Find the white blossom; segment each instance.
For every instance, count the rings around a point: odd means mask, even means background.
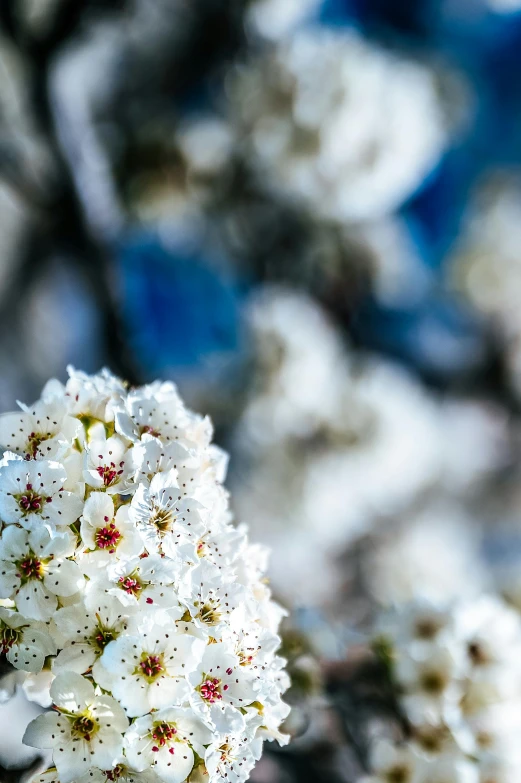
[[[88,680],[74,673],[67,673],[58,676],[51,686],[51,694],[56,711],[39,716],[27,728],[24,738],[24,743],[41,748],[53,748],[53,760],[59,774],[61,783],[71,783],[94,765],[103,769],[111,768],[121,754],[123,746],[123,733],[129,724],[123,710],[113,698],[108,696],[97,696],[93,686]]]
[[[57,608],[58,596],[70,597],[81,589],[84,581],[80,569],[75,561],[71,559],[75,549],[75,540],[68,530],[53,534],[45,527],[28,531],[15,526],[7,526],[0,537],[0,597],[13,599],[19,608],[27,617],[44,621],[49,620]]]
[[[84,476],[86,483],[95,489],[102,490],[110,494],[119,493],[124,493],[127,489],[128,480],[130,476],[132,467],[130,454],[125,442],[117,436],[112,436],[106,439],[97,439],[91,442],[89,450],[85,453],[85,463]]]
[[[44,626],[32,620],[26,618],[19,613],[0,606],[0,654],[5,654],[6,658],[14,667],[28,672],[37,673],[42,670],[46,657],[56,653],[56,645]]]
[[[241,666],[240,660],[235,654],[232,648],[224,643],[218,643],[207,646],[201,659],[194,671],[187,676],[192,688],[190,699],[194,710],[208,726],[213,726],[222,731],[222,727],[228,724],[235,728],[243,726],[242,710],[256,701],[260,678]]]
[[[92,492],[86,501],[81,519],[80,533],[86,556],[80,560],[80,566],[89,570],[94,570],[104,567],[117,560],[140,555],[143,550],[143,544],[135,526],[129,518],[129,511],[128,506],[124,505],[115,510],[112,495],[102,492]]]
[[[8,460],[0,469],[0,516],[5,524],[19,524],[27,530],[34,530],[46,524],[53,528],[69,525],[75,522],[81,513],[83,503],[79,496],[63,489],[67,476],[65,469],[60,463],[46,460],[35,460],[27,461],[21,458]]]
[[[115,602],[108,606],[101,605],[94,607],[89,611],[76,604],[59,609],[53,618],[62,639],[62,649],[53,662],[53,671],[57,673],[69,671],[83,674],[92,668],[95,676],[98,669],[98,661],[106,646],[120,635],[126,631],[129,625],[129,619],[123,606]]]
[[[204,758],[206,767],[212,783],[225,779],[230,783],[242,783],[248,779],[252,770],[262,751],[262,742],[260,738],[253,738],[250,729],[242,732],[225,734],[214,740],[206,749]]]
[[[82,427],[81,422],[69,415],[66,409],[57,401],[46,402],[40,401],[31,408],[15,413],[3,414],[0,418],[0,443],[4,449],[18,454],[27,459],[53,459],[58,456],[62,457],[72,446],[75,440],[80,434]]]
[[[232,106],[242,130],[246,152],[262,182],[273,192],[295,197],[322,216],[342,222],[380,218],[395,210],[421,183],[438,162],[447,144],[447,124],[437,92],[435,74],[422,64],[396,56],[365,41],[353,31],[335,30],[314,26],[280,42],[257,60],[240,68],[231,89]]]
[[[177,478],[175,470],[156,474],[148,487],[141,485],[136,492],[132,500],[129,511],[130,517],[138,529],[149,552],[156,552],[175,557],[175,548],[178,544],[195,543],[205,530],[205,526],[198,511],[199,505],[195,499],[183,498],[177,483]]]
[[[161,557],[153,555],[145,558],[135,557],[131,559],[119,561],[105,568],[100,568],[92,574],[85,590],[85,603],[89,610],[109,602],[124,606],[130,615],[151,607],[173,607],[178,605],[178,597],[172,586],[178,576]]]
[[[136,770],[155,769],[161,779],[167,783],[180,783],[186,779],[194,765],[194,750],[200,756],[204,756],[205,746],[209,744],[212,738],[211,732],[199,720],[195,719],[191,710],[179,708],[167,708],[137,719],[128,730],[125,736],[127,758]]]
[[[103,680],[103,685],[108,687],[124,707],[128,715],[133,717],[143,715],[152,710],[172,705],[183,704],[187,699],[190,691],[185,677],[195,668],[203,653],[204,642],[187,634],[177,634],[173,625],[169,623],[163,625],[155,625],[141,629],[139,635],[131,636],[121,636],[106,646],[100,663],[108,674],[97,673]]]

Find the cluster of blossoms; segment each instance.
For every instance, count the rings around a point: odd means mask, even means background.
[[[398,781],[406,783],[509,783],[521,777],[521,750],[518,739],[521,728],[521,620],[518,614],[496,597],[482,596],[476,600],[444,605],[420,601],[403,605],[383,619],[378,640],[381,649],[385,651],[406,728],[406,739],[400,743],[381,740],[374,745],[373,762],[374,774],[367,781]]]
[[[266,286],[251,302],[250,321],[257,347],[257,378],[236,430],[234,503],[240,517],[246,513],[257,538],[274,549],[270,571],[277,591],[289,601],[316,605],[334,600],[346,576],[336,559],[357,537],[382,527],[390,517],[401,517],[426,494],[441,487],[461,497],[492,474],[505,457],[504,426],[493,408],[465,400],[442,400],[426,391],[415,379],[397,366],[373,356],[356,354],[347,350],[341,336],[313,299],[280,286]],[[396,559],[398,575],[404,571],[399,554]]]
[[[185,409],[172,383],[158,383],[130,390],[106,371],[92,377],[72,370],[66,386],[51,380],[34,406],[0,417],[0,441],[7,449],[0,464],[0,599],[0,650],[15,667],[36,678],[49,669],[51,711],[29,724],[23,741],[37,748],[52,748],[54,767],[37,779],[44,781],[129,781],[179,783],[187,779],[245,781],[261,751],[263,738],[285,740],[278,728],[289,710],[280,698],[288,683],[283,660],[275,654],[279,645],[277,630],[282,614],[264,582],[265,553],[248,542],[244,528],[233,527],[223,484],[227,457],[211,443],[211,422]]]
[[[401,58],[367,43],[352,31],[335,31],[317,26],[285,38],[239,70],[236,77],[230,80],[231,108],[244,141],[246,155],[269,191],[299,199],[319,216],[343,222],[379,218],[392,212],[417,188],[438,162],[447,144],[448,131],[445,110],[440,102],[434,74],[421,64]]]

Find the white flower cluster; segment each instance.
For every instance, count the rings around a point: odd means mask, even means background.
[[[239,517],[246,516],[258,539],[273,548],[271,573],[274,587],[288,602],[320,604],[334,599],[346,574],[336,565],[339,555],[355,539],[395,516],[401,516],[427,492],[442,487],[458,496],[470,493],[503,463],[505,447],[504,424],[493,408],[468,401],[442,401],[399,367],[378,358],[349,352],[335,328],[312,298],[275,286],[267,286],[251,301],[250,322],[257,345],[257,377],[236,431],[234,500]],[[405,571],[397,553],[398,573]]]
[[[450,606],[417,601],[403,606],[383,619],[380,638],[389,654],[391,676],[396,687],[400,706],[410,728],[408,739],[399,745],[381,740],[375,744],[373,758],[374,775],[369,778],[371,782],[395,780],[412,783],[509,783],[521,777],[521,750],[518,739],[521,728],[521,620],[518,614],[496,597],[482,596],[475,600]]]
[[[260,178],[269,189],[300,200],[321,216],[340,221],[376,219],[394,211],[421,183],[438,162],[447,144],[447,122],[437,91],[435,76],[426,66],[399,57],[369,44],[352,31],[335,31],[317,26],[296,33],[239,70],[235,79],[230,79],[230,94],[232,109],[242,130],[246,152]]]
[[[52,748],[55,767],[38,779],[63,783],[118,780],[177,783],[187,779],[244,781],[259,757],[263,738],[285,740],[278,728],[289,710],[280,698],[287,685],[283,659],[275,655],[280,642],[277,632],[282,613],[263,581],[265,553],[248,542],[245,529],[233,527],[223,482],[227,457],[211,443],[211,423],[186,409],[172,383],[157,383],[129,390],[106,371],[92,377],[72,370],[66,386],[51,380],[34,406],[0,417],[0,441],[7,450],[0,464],[0,599],[0,650],[16,668],[36,675],[52,661],[50,696],[55,710],[37,718],[27,729],[24,742],[37,748]]]

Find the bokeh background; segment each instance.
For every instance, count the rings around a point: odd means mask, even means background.
[[[271,747],[254,774],[258,783],[357,781],[367,763],[366,738],[360,728],[376,687],[370,677],[353,683],[352,666],[378,608],[417,594],[438,600],[495,589],[521,610],[521,0],[1,0],[0,16],[0,410],[11,410],[17,400],[32,402],[49,376],[65,377],[67,363],[90,372],[105,366],[134,383],[173,378],[191,406],[213,417],[217,441],[231,453],[229,484],[237,516],[250,524],[254,538],[272,547],[271,583],[278,599],[291,610],[283,641],[293,674],[291,730],[296,740],[283,752]],[[38,709],[19,688],[15,701],[0,707],[0,781],[17,781],[34,757],[18,745],[23,723]],[[9,672],[1,682],[6,700],[18,683]]]

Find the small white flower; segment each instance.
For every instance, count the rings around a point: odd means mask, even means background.
[[[192,673],[187,676],[193,689],[190,695],[190,699],[193,709],[207,725],[213,726],[222,731],[224,726],[240,731],[244,723],[241,710],[263,698],[258,689],[260,684],[250,672],[241,667],[240,662],[229,646],[223,643],[216,643],[207,646],[200,662]]]
[[[46,657],[56,654],[56,646],[44,626],[24,617],[17,612],[0,607],[0,651],[15,668],[38,674],[42,670]]]
[[[413,722],[418,722],[428,717],[437,718],[443,715],[444,711],[458,703],[463,695],[463,686],[462,677],[464,673],[462,657],[457,648],[434,644],[423,647],[418,656],[405,651],[397,657],[394,670],[396,679],[404,690],[403,704],[408,715]]]
[[[278,635],[256,623],[249,623],[245,621],[235,630],[229,630],[224,638],[232,647],[239,660],[242,667],[251,667],[252,671],[259,669],[263,670],[270,666],[275,660],[275,653],[279,649],[281,640]]]
[[[112,496],[103,492],[92,492],[86,501],[81,519],[80,531],[83,545],[88,550],[87,557],[80,560],[80,565],[88,567],[87,573],[98,568],[102,568],[120,558],[131,558],[139,555],[143,550],[143,545],[134,524],[129,519],[129,510],[127,505],[120,506],[116,513]]]
[[[130,453],[124,441],[119,436],[111,436],[105,440],[100,438],[91,441],[85,455],[85,461],[84,478],[87,484],[97,490],[104,491],[110,494],[119,493],[125,493],[129,491],[130,476],[132,471],[132,462]]]
[[[14,600],[17,606],[27,617],[43,621],[49,620],[55,611],[58,603],[58,597],[68,597],[74,595],[84,584],[83,576],[76,562],[69,558],[75,553],[75,537],[68,531],[51,534],[47,528],[29,531],[10,525],[3,532],[0,538],[0,597]]]
[[[218,783],[224,779],[229,783],[243,783],[248,779],[256,761],[260,758],[262,751],[262,740],[252,738],[250,725],[247,730],[237,734],[229,733],[214,740],[207,748],[205,754],[205,765],[209,775],[211,783]]]
[[[81,674],[92,668],[95,678],[98,670],[98,661],[106,646],[127,630],[129,623],[124,607],[119,604],[115,603],[109,606],[99,606],[87,611],[81,606],[76,605],[64,607],[57,612],[54,618],[55,623],[62,637],[62,649],[54,661],[53,670],[56,674],[68,671],[72,671]]]
[[[450,639],[454,633],[454,613],[451,608],[421,598],[413,602],[399,605],[396,610],[385,615],[379,622],[380,631],[386,638],[399,647],[415,645],[421,648],[425,643],[438,642],[446,638]]]
[[[58,397],[64,401],[71,415],[75,416],[80,419],[88,431],[94,430],[99,433],[106,431],[103,425],[114,421],[114,406],[120,403],[126,392],[125,388],[121,381],[105,369],[96,375],[88,375],[69,366],[67,369],[70,376],[65,388],[51,381],[45,388],[42,396]]]
[[[45,524],[53,528],[73,524],[79,517],[82,511],[83,503],[79,496],[63,489],[68,477],[64,468],[60,463],[45,460],[27,461],[20,458],[10,460],[0,468],[0,518],[7,524],[18,524],[29,530],[39,528]]]
[[[176,441],[163,442],[150,435],[144,435],[140,441],[133,446],[132,454],[136,472],[134,477],[135,482],[148,486],[156,474],[175,470],[175,485],[178,489],[178,495],[183,498],[194,498],[204,506],[211,509],[223,501],[224,492],[221,483],[225,478],[227,466],[227,455],[215,446],[202,449],[189,448]],[[223,506],[226,507],[226,499]]]
[[[102,656],[101,663],[107,673],[102,683],[105,688],[112,691],[131,717],[143,715],[153,709],[157,709],[186,701],[190,689],[185,679],[188,674],[193,671],[201,659],[204,647],[204,642],[187,634],[177,634],[172,623],[168,622],[162,625],[154,624],[140,628],[139,635],[121,636],[107,646]]]
[[[177,482],[176,470],[156,474],[148,487],[140,486],[133,497],[129,512],[130,518],[138,528],[149,552],[159,552],[172,557],[176,556],[175,548],[180,544],[195,543],[204,532],[205,526],[198,511],[199,503],[193,499],[182,498]]]
[[[473,666],[477,668],[492,667],[500,665],[507,665],[520,660],[521,654],[521,620],[517,612],[503,603],[500,599],[489,596],[482,596],[479,600],[463,605],[456,614],[457,631],[466,640],[467,652]]]
[[[212,738],[211,731],[193,716],[191,709],[167,708],[138,719],[133,723],[125,735],[126,755],[131,765],[137,770],[154,769],[164,783],[182,783],[188,776],[194,767],[194,750],[199,756],[204,757],[204,746],[209,744]]]
[[[32,747],[53,749],[53,761],[59,773],[60,783],[71,783],[92,767],[110,770],[120,758],[123,747],[123,734],[128,726],[128,721],[123,710],[115,700],[108,696],[97,696],[93,686],[88,680],[74,673],[67,673],[56,677],[51,687],[51,695],[57,711],[41,715],[29,724],[24,736],[24,742]]]
[[[25,409],[16,413],[8,413],[0,416],[0,443],[4,449],[18,454],[26,459],[52,459],[70,450],[82,428],[81,423],[69,415],[62,405],[55,401],[47,403],[39,401],[31,408]]]
[[[195,453],[176,441],[164,443],[155,436],[148,434],[144,434],[141,439],[133,447],[132,454],[135,470],[134,481],[138,484],[148,486],[156,474],[172,471],[180,471],[195,470],[199,463]]]
[[[150,435],[164,442],[181,440],[188,421],[188,414],[174,384],[157,382],[139,389],[130,391],[121,410],[115,413],[116,430],[125,437],[136,442],[144,435]]]
[[[178,605],[177,593],[172,586],[177,576],[172,570],[165,559],[153,555],[145,558],[135,557],[129,560],[120,561],[104,569],[100,569],[95,573],[90,573],[91,577],[85,589],[85,605],[90,610],[102,605],[113,603],[126,607],[126,613],[131,614],[152,607],[172,608]]]
[[[246,530],[239,528],[239,529],[229,526],[222,529],[217,525],[215,529],[205,531],[196,542],[196,553],[199,559],[209,562],[220,570],[227,568],[243,554],[246,542]]]
[[[247,600],[247,593],[243,586],[223,577],[219,569],[208,562],[203,561],[195,568],[191,569],[187,578],[179,585],[179,599],[187,608],[195,625],[210,635],[218,638],[224,628],[229,626],[233,612]]]

